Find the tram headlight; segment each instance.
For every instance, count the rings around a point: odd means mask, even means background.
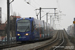
[[[25,36],[26,34],[26,36],[30,34],[26,33]]]
[[[16,34],[19,36],[20,36],[20,34]]]

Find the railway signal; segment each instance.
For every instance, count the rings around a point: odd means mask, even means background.
[[[74,24],[74,33],[75,33],[75,18],[74,18],[73,24]],[[75,35],[75,34],[74,35]]]
[[[75,24],[75,21],[73,21],[73,24]]]

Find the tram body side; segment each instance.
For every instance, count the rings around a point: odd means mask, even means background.
[[[33,41],[40,40],[52,37],[50,34],[52,34],[50,32],[50,28],[48,27],[50,27],[48,23],[48,25],[43,21],[32,18],[28,18],[22,19],[24,18],[20,18],[16,20],[16,40],[19,41]]]

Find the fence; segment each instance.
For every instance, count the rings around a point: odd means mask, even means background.
[[[9,45],[7,44],[7,24],[5,23],[5,25],[3,26],[1,23],[0,26],[2,28],[0,29],[0,46],[3,46],[3,45]],[[16,18],[13,19],[13,20],[10,20],[10,38],[9,39],[10,39],[10,43],[9,44],[13,44],[13,43],[16,43],[16,34],[15,34],[15,29],[16,27],[15,26],[16,25]],[[2,26],[1,25],[2,25]],[[5,27],[4,27],[5,26]]]

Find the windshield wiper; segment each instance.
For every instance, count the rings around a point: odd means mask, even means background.
[[[30,27],[28,26],[25,31],[26,33],[26,30]]]

